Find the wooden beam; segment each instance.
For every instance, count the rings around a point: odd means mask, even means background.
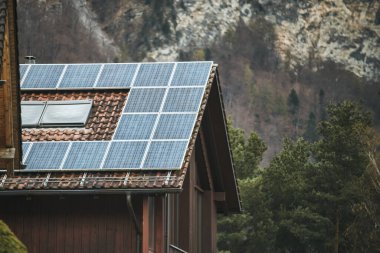
[[[143,199],[143,205],[142,226],[142,252],[144,253],[148,253],[149,251],[149,209],[148,196],[144,196]]]
[[[156,237],[155,244],[155,253],[164,253],[164,231],[163,216],[164,218],[163,209],[163,199],[160,197],[156,197],[155,204],[155,233]]]
[[[0,148],[0,159],[14,159],[15,157],[15,148]]]
[[[206,145],[204,132],[202,128],[201,127],[199,131],[201,144],[202,153],[204,158],[208,180],[209,186],[211,191],[215,190],[214,189],[213,180],[212,178],[211,167],[207,150],[207,146]]]

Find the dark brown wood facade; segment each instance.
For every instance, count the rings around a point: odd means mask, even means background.
[[[224,200],[219,192],[215,192],[214,185],[215,178],[210,167],[201,133],[198,137],[184,185],[182,193],[152,194],[131,193],[133,215],[128,207],[127,194],[110,195],[82,194],[67,194],[16,196],[0,196],[0,219],[4,220],[21,240],[25,243],[30,253],[37,253],[114,252],[152,252],[159,253],[170,252],[177,253],[179,248],[185,252],[216,252],[216,225],[217,203]],[[135,224],[133,214],[139,223]]]
[[[8,176],[12,174],[14,169],[20,169],[21,153],[21,141],[20,106],[19,75],[18,66],[17,33],[16,0],[4,0],[0,2],[0,24],[2,32],[0,32],[0,40],[1,64],[0,79],[2,80],[0,83],[0,167],[8,170]]]
[[[14,232],[24,243],[30,252],[48,252],[52,253],[57,252],[73,253],[78,252],[100,253],[107,252],[137,252],[137,242],[135,225],[129,214],[125,195],[103,195],[99,196],[93,195],[80,195],[63,196],[55,195],[53,196],[15,196],[1,197],[0,218],[6,222]],[[138,207],[140,201],[135,201],[135,206]]]

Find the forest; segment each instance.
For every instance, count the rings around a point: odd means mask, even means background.
[[[229,134],[244,212],[230,216],[220,216],[218,224],[219,233],[218,244],[220,252],[380,252],[380,171],[378,166],[380,159],[379,150],[379,136],[372,127],[372,117],[361,105],[348,101],[343,102],[327,106],[325,119],[318,123],[315,134],[297,138],[288,138],[283,140],[283,147],[266,168],[260,167],[260,162],[267,147],[263,141],[255,132],[251,132],[248,139],[244,138],[245,133],[242,129],[236,128],[229,121]],[[289,101],[294,100],[294,95],[289,94]]]

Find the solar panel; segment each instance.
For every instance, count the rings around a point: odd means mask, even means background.
[[[145,88],[143,89],[135,88],[130,91],[128,96],[127,103],[125,108],[125,112],[159,112],[165,94],[166,88]]]
[[[196,117],[196,114],[162,114],[160,117],[154,136],[154,139],[189,139],[194,126],[195,121]]]
[[[105,64],[103,68],[102,72],[97,83],[96,87],[130,87],[133,77],[138,65],[136,64]]]
[[[65,73],[59,85],[59,88],[70,88],[89,87],[93,87],[94,84],[100,70],[101,66],[101,64],[83,64],[79,65],[68,65]]]
[[[20,65],[19,68],[20,80],[22,80],[29,65]]]
[[[127,114],[122,116],[118,125],[114,138],[114,140],[147,140],[149,139],[155,123],[158,114]]]
[[[212,62],[189,62],[185,63],[177,63],[176,70],[175,70],[171,84],[171,86],[204,86],[206,83],[210,74]]]
[[[163,110],[165,112],[198,112],[201,100],[203,96],[204,88],[170,88],[167,95]]]
[[[31,65],[30,70],[25,77],[23,88],[88,88],[125,87],[130,89],[125,108],[120,118],[112,141],[74,142],[37,142],[32,145],[28,143],[23,144],[25,160],[28,170],[65,169],[91,170],[108,169],[180,169],[182,164],[195,123],[210,73],[213,62],[185,62],[183,63],[153,63],[131,64],[111,64]],[[38,123],[46,123],[44,117],[53,118],[57,121],[62,120],[65,115],[75,116],[78,110],[67,111],[67,107],[61,114],[54,112],[46,112],[50,104],[46,107]],[[20,75],[24,76],[29,65],[20,65]],[[51,108],[55,107],[57,102],[53,102]],[[45,66],[45,72],[39,66]],[[58,125],[67,123],[65,120]]]
[[[112,142],[107,156],[102,169],[118,169],[139,168],[148,142],[142,141],[131,141],[123,142]]]
[[[50,169],[54,170],[59,168],[64,157],[67,149],[69,145],[69,142],[35,142],[30,150],[25,162],[27,170],[34,170],[36,169],[41,170]]]
[[[174,63],[149,63],[151,64],[145,63],[147,64],[141,64],[140,68],[136,77],[136,79],[134,83],[134,86],[168,86],[169,84],[170,77],[174,66]]]
[[[23,82],[22,88],[56,88],[56,86],[63,70],[65,66],[63,65],[41,65],[33,64],[31,66],[27,76],[26,77]]]
[[[72,144],[62,169],[99,169],[103,158],[107,148],[109,142],[72,142]]]
[[[184,154],[186,150],[188,141],[152,141],[148,151],[146,159],[142,167],[148,169],[180,169],[183,161]]]
[[[31,143],[27,143],[23,142],[22,145],[22,154],[23,158],[24,158],[28,151],[31,145]]]

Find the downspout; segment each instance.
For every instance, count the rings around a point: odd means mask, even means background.
[[[141,251],[141,234],[142,234],[140,226],[134,211],[131,199],[131,194],[127,192],[126,197],[128,210],[132,219],[133,219],[137,233],[137,241],[136,239],[137,244],[136,249],[137,247],[137,253],[140,253]]]

